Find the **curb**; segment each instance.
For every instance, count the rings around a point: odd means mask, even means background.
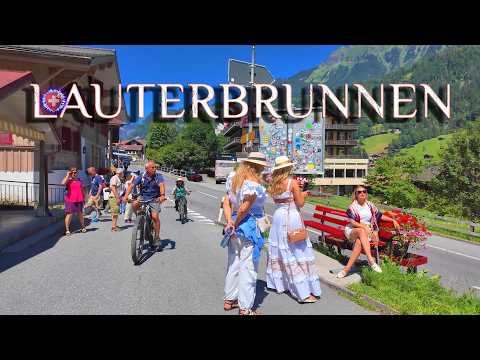
[[[39,232],[49,227],[54,225],[63,220],[63,217],[54,215],[50,217],[43,217],[46,221],[36,226],[31,226],[21,229],[24,231],[12,231],[6,234],[5,239],[0,240],[0,253],[6,248]]]
[[[329,287],[333,289],[341,292],[351,298],[358,297],[374,307],[379,310],[382,314],[387,315],[399,315],[398,311],[366,295],[362,295],[355,292],[345,287],[340,286],[319,275],[320,280],[324,283]]]

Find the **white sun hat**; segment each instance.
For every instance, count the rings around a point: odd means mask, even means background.
[[[296,164],[290,160],[287,156],[280,156],[275,159],[275,165],[272,170],[272,172],[287,167],[292,167]]]
[[[248,162],[264,166],[265,167],[269,166],[266,160],[266,156],[263,153],[259,152],[251,152],[246,159],[242,160],[245,162]]]

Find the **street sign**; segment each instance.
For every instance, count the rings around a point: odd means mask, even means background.
[[[229,83],[231,83],[246,86],[250,85],[251,79],[251,63],[233,59],[229,59],[228,66],[228,79]],[[272,84],[275,80],[271,74],[265,66],[255,64],[255,73],[254,82],[260,84]]]

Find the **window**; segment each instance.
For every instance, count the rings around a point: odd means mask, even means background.
[[[333,169],[325,169],[325,173],[324,177],[327,178],[333,178]]]
[[[62,146],[62,150],[67,151],[71,151],[72,149],[71,129],[69,127],[63,126],[61,129]]]
[[[345,173],[344,169],[335,169],[335,177],[337,178],[341,178],[345,177]]]
[[[353,169],[347,169],[346,172],[346,177],[349,178],[354,178],[355,176],[355,170]]]

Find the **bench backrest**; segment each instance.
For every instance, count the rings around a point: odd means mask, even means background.
[[[339,229],[343,231],[344,227],[348,224],[350,220],[344,210],[335,209],[320,205],[317,205],[315,208],[314,218],[320,220],[321,224],[335,225],[334,227]],[[389,232],[384,230],[380,230],[379,235],[380,239],[390,239],[393,235]],[[393,224],[381,222],[381,225],[387,227],[393,227]],[[334,217],[328,215],[334,215]]]

